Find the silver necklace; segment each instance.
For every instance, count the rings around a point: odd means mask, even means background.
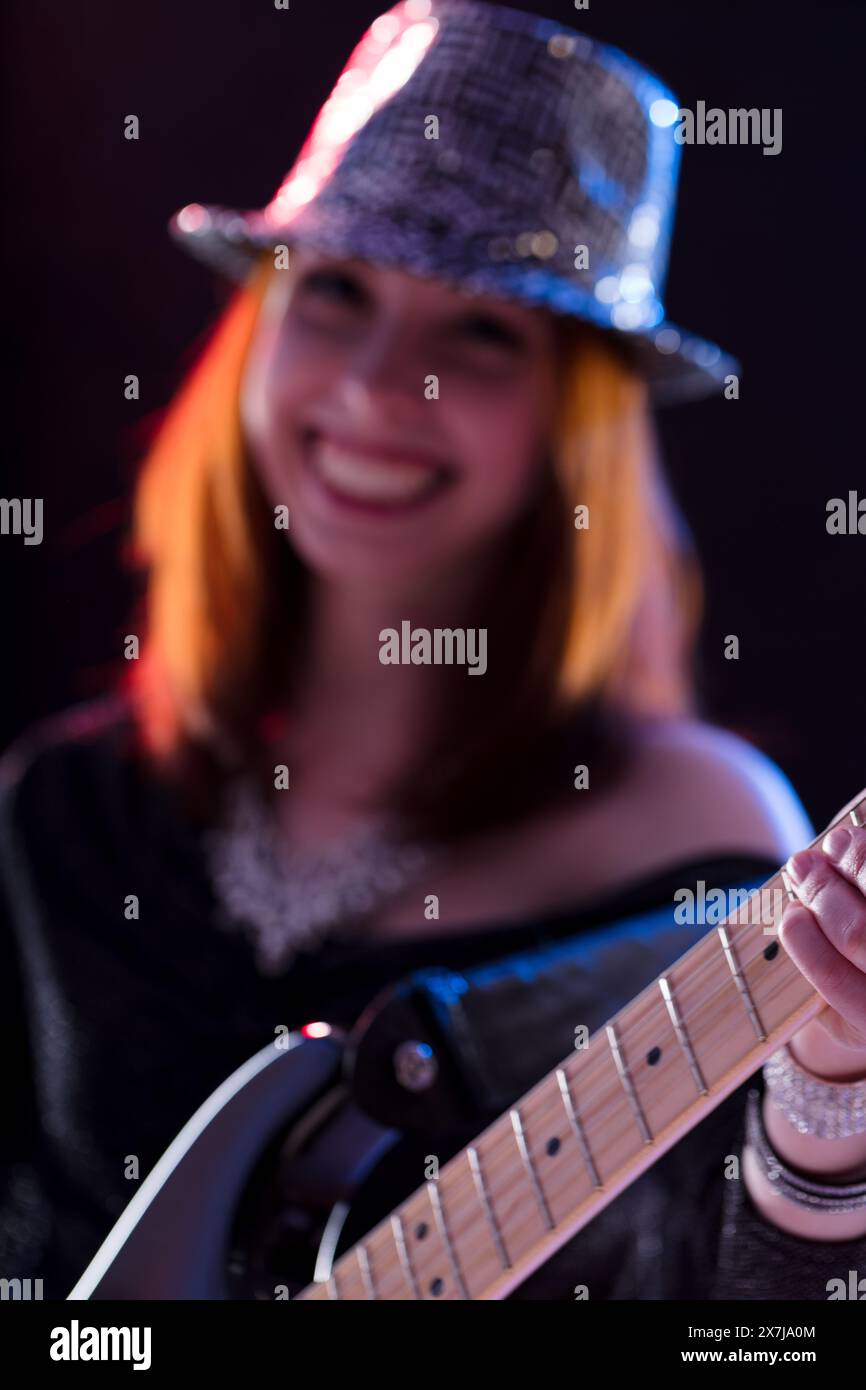
[[[276,824],[263,796],[248,776],[237,778],[227,791],[226,810],[219,825],[204,832],[204,848],[210,876],[224,913],[223,927],[244,930],[251,942],[259,972],[271,976],[284,973],[299,951],[312,951],[338,927],[366,915],[402,891],[430,860],[429,846],[397,840],[383,825],[367,828],[332,847],[313,853],[291,849],[279,841]]]

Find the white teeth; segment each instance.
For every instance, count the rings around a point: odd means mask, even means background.
[[[439,470],[419,464],[381,461],[345,451],[320,439],[314,446],[314,458],[317,469],[321,476],[347,494],[363,499],[391,501],[405,501],[419,495],[428,489]]]

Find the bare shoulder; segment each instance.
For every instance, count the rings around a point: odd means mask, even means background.
[[[630,763],[621,780],[601,791],[575,791],[573,800],[502,832],[494,833],[454,850],[437,875],[443,902],[448,901],[451,920],[460,926],[515,919],[541,911],[571,908],[676,865],[728,855],[761,857],[778,864],[815,837],[808,817],[786,775],[765,755],[741,737],[698,720],[672,719],[642,723]],[[378,936],[409,933],[417,922],[417,906],[408,896],[385,911],[374,928]]]
[[[692,848],[741,848],[782,860],[815,837],[815,832],[802,804],[787,776],[770,758],[742,737],[698,719],[663,719],[648,721],[641,729],[633,778],[639,799],[646,794],[667,831],[690,842]]]

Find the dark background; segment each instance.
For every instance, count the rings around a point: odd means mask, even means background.
[[[18,0],[7,8],[3,175],[11,206],[4,235],[7,361],[2,496],[44,497],[44,544],[0,536],[3,589],[0,640],[4,669],[0,746],[36,718],[99,693],[117,663],[132,587],[121,563],[130,486],[145,426],[168,398],[223,294],[213,278],[169,242],[164,227],[171,213],[189,200],[255,208],[270,198],[366,24],[387,7],[387,0],[293,0],[287,13],[265,0],[86,0]],[[679,406],[659,416],[668,468],[701,550],[710,595],[701,648],[708,714],[751,735],[792,777],[818,827],[866,782],[863,659],[865,537],[826,534],[826,502],[866,483],[862,438],[862,177],[864,161],[861,0],[785,4],[772,0],[593,0],[587,13],[562,0],[520,6],[619,45],[661,74],[684,104],[783,108],[783,150],[770,158],[757,147],[686,147],[667,299],[669,317],[734,351],[745,364],[741,399]],[[141,401],[123,400],[123,377],[133,371],[141,377]],[[123,117],[134,112],[142,123],[138,143],[123,139]],[[741,660],[722,660],[723,637],[741,636]]]

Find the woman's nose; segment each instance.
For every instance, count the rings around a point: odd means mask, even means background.
[[[412,329],[412,324],[388,325],[380,326],[366,334],[347,359],[344,370],[347,384],[353,390],[369,395],[390,396],[424,401],[425,375],[434,369],[422,362],[416,333]]]

